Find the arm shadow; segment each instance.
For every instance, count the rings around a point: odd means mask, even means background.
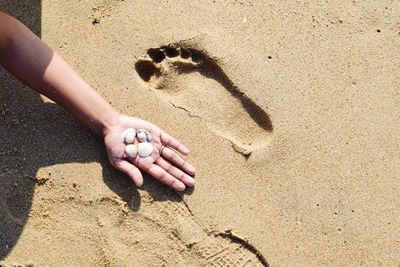
[[[50,102],[44,102],[40,96],[22,84],[3,70],[0,70],[0,210],[0,261],[6,257],[17,242],[29,217],[36,186],[40,186],[40,181],[35,180],[38,170],[44,167],[58,164],[100,162],[103,172],[103,182],[127,204],[133,212],[140,211],[141,199],[139,192],[130,178],[114,169],[109,163],[103,142],[83,126],[59,106]],[[145,182],[142,189],[148,192],[154,201],[171,201],[178,202],[182,201],[182,196],[144,173]],[[188,189],[185,193],[191,194],[192,190]]]
[[[96,137],[60,107],[52,102],[45,102],[38,94],[22,84],[0,67],[0,227],[0,262],[8,255],[17,242],[27,222],[31,210],[35,189],[39,184],[35,178],[39,169],[48,166],[67,163],[79,163],[100,162],[103,169],[103,182],[126,202],[133,211],[139,211],[141,202],[139,192],[130,179],[112,168],[108,161],[102,140]],[[41,0],[23,0],[19,1],[5,0],[0,3],[0,9],[20,20],[36,34],[41,37]],[[151,195],[155,201],[182,201],[182,196],[144,174],[145,184],[142,190],[146,190]],[[192,190],[185,192],[190,194]]]

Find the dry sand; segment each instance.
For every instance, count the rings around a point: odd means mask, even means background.
[[[147,177],[144,188],[139,190],[123,175],[113,170],[108,164],[102,143],[50,100],[40,97],[2,71],[0,79],[0,262],[7,266],[15,263],[42,266],[240,266],[400,266],[400,244],[400,7],[398,1],[292,1],[228,1],[28,1],[3,1],[1,6],[22,20],[60,54],[99,92],[123,113],[148,119],[177,137],[193,151],[189,159],[198,169],[196,189],[180,196]],[[154,68],[145,51],[168,44],[196,49],[206,60],[201,64],[177,57],[168,57]]]

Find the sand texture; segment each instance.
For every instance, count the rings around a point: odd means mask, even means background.
[[[17,17],[67,60],[80,75],[121,112],[146,119],[158,125],[187,145],[193,151],[188,158],[198,170],[196,188],[179,195],[146,176],[144,188],[138,190],[129,179],[109,166],[102,142],[52,101],[33,92],[2,70],[0,76],[0,265],[45,266],[400,266],[400,6],[398,1],[178,1],[132,1],[128,0],[78,1],[7,1],[1,1],[0,7]]]

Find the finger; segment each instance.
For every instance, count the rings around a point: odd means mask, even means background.
[[[166,145],[170,147],[175,149],[181,153],[185,155],[189,154],[189,149],[187,148],[183,145],[177,140],[171,136],[166,133],[162,131],[161,134],[161,142]]]
[[[194,178],[185,173],[181,170],[169,163],[165,160],[163,158],[159,158],[156,162],[160,167],[170,174],[175,178],[179,180],[185,184],[186,186],[190,186],[190,187],[194,186],[195,182]]]
[[[137,187],[141,187],[143,184],[143,177],[139,169],[130,163],[124,160],[119,160],[115,162],[114,167],[127,175],[133,180]]]
[[[172,188],[177,191],[181,191],[185,190],[185,185],[180,181],[167,172],[162,168],[156,164],[152,164],[146,171],[147,173],[155,178],[161,182],[171,187]]]
[[[162,157],[172,163],[177,167],[187,173],[191,175],[195,175],[195,171],[196,171],[194,167],[182,158],[173,150],[167,147],[164,147],[163,151],[162,149]]]

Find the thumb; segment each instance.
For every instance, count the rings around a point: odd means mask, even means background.
[[[117,159],[113,165],[116,169],[124,173],[130,177],[134,182],[137,187],[141,187],[143,184],[143,178],[142,174],[138,168],[132,164],[125,160]]]

